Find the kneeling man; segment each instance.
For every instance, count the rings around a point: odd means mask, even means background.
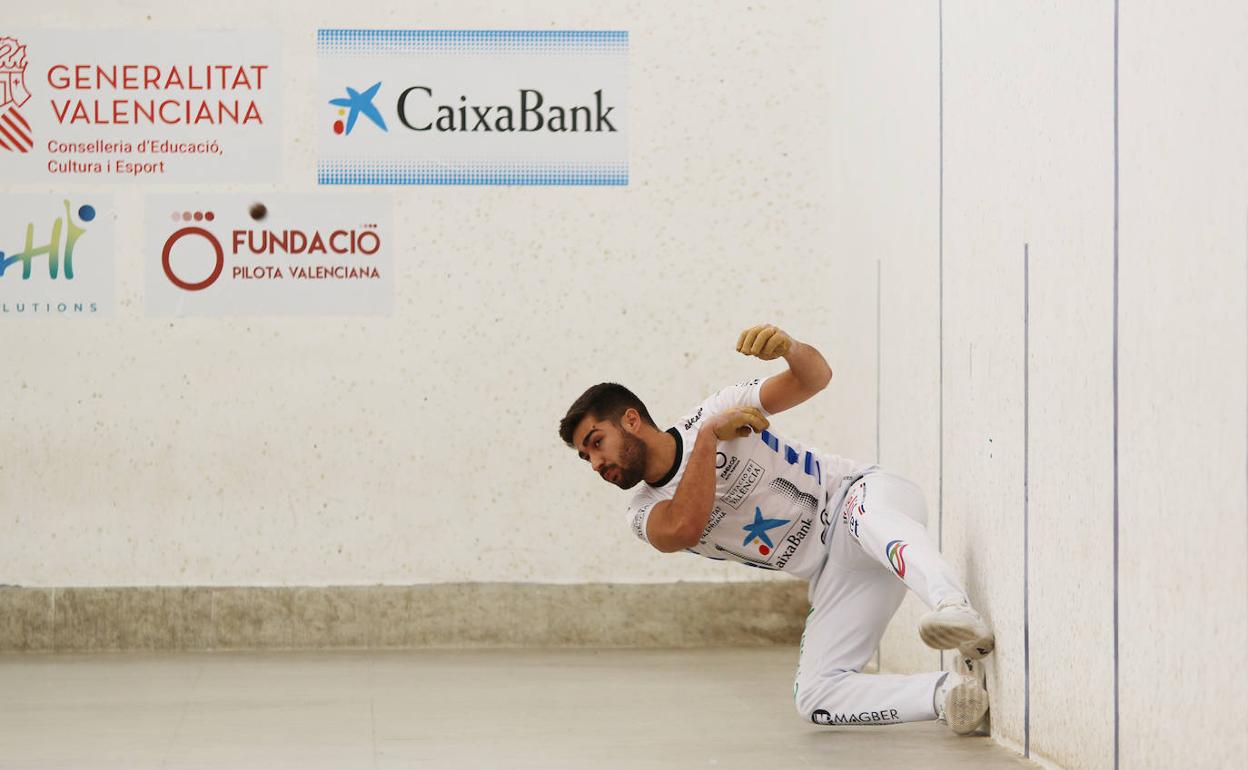
[[[641,485],[627,508],[627,524],[637,537],[662,552],[683,551],[763,569],[782,570],[809,581],[810,608],[794,688],[797,712],[817,724],[882,724],[941,719],[960,735],[974,731],[984,719],[989,704],[978,660],[993,650],[994,635],[968,601],[967,593],[926,533],[926,502],[914,483],[873,466],[823,452],[771,431],[768,417],[802,403],[826,386],[832,374],[820,352],[767,324],[740,333],[737,352],[767,360],[784,357],[788,371],[724,388],[703,400],[667,430],[660,430],[641,401],[624,386],[612,383],[596,384],[575,400],[560,424],[560,437],[606,481],[626,490]],[[862,674],[908,588],[932,610],[920,622],[919,635],[931,648],[958,650],[956,671],[905,675]]]

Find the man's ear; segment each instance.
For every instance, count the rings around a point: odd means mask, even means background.
[[[640,429],[642,422],[639,412],[634,408],[628,408],[621,417],[621,425],[631,433],[636,434]]]

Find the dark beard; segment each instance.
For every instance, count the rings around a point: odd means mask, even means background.
[[[648,448],[642,439],[626,432],[622,433],[623,443],[620,454],[621,460],[619,467],[621,478],[616,484],[622,489],[630,489],[638,484],[644,477],[644,473],[648,456]]]

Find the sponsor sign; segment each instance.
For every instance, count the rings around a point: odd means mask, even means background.
[[[901,540],[892,540],[885,546],[885,552],[890,564],[898,576],[904,579],[906,575],[906,565],[904,557],[904,552],[908,545],[907,543]]]
[[[325,185],[624,185],[628,184],[627,31],[407,30],[320,29],[317,36],[318,84],[315,114],[318,118],[318,183]]]
[[[731,486],[721,497],[725,504],[735,509],[739,509],[741,505],[759,482],[766,475],[762,466],[752,460],[747,460],[744,468],[740,475]]]
[[[708,519],[708,522],[700,536],[700,544],[705,545],[707,542],[707,538],[712,530],[726,517],[727,511],[716,505]]]
[[[148,315],[165,316],[389,315],[393,304],[393,250],[389,196],[368,195],[270,194],[258,195],[150,195],[146,201],[145,265]]]
[[[851,488],[845,501],[842,506],[842,519],[855,539],[860,539],[859,528],[859,517],[865,514],[865,484]]]
[[[878,724],[890,724],[900,722],[898,709],[885,708],[877,711],[866,711],[855,713],[840,713],[834,714],[824,709],[815,710],[811,717],[813,723],[820,725]]]
[[[59,195],[7,194],[0,196],[0,316],[5,318],[24,317],[96,317],[113,315],[115,294],[114,211],[111,196],[75,193]]]
[[[124,30],[20,30],[0,28],[0,170],[7,183],[157,183],[274,181],[281,171],[279,35],[260,31],[170,32],[156,34]]]
[[[684,429],[687,431],[691,430],[693,426],[699,422],[703,415],[703,408],[700,406],[695,415],[691,417],[684,422]]]

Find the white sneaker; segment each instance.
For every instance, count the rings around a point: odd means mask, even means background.
[[[955,734],[964,735],[972,733],[981,725],[989,709],[989,694],[984,686],[981,667],[974,660],[959,658],[955,660],[955,670],[950,672],[937,689],[935,696],[937,707],[938,719],[945,722]]]
[[[957,648],[964,658],[979,659],[991,653],[995,645],[995,638],[992,631],[975,610],[964,599],[947,599],[921,618],[919,632],[923,641],[930,647],[941,650]]]

